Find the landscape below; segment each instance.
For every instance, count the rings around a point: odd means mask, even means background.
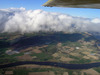
[[[99,40],[98,40],[91,34],[86,32],[84,33],[73,33],[55,32],[47,32],[49,33],[43,32],[39,32],[37,33],[33,33],[19,34],[17,33],[13,34],[1,33],[0,36],[0,65],[2,65],[15,62],[22,61],[29,61],[46,62],[54,62],[70,64],[82,64],[91,63],[100,62],[100,53]],[[17,66],[9,68],[0,69],[0,73],[2,74],[9,73],[14,73],[14,75],[32,75],[31,73],[37,72],[37,75],[39,75],[38,72],[42,72],[43,74],[44,75],[80,75],[87,75],[90,73],[90,75],[100,75],[100,68],[93,68],[85,70],[68,70],[68,69],[44,66],[36,65],[31,66],[29,65],[23,66],[23,65],[21,66]],[[94,73],[91,73],[92,70]],[[35,75],[34,73],[33,75]],[[39,67],[36,67],[37,66]],[[29,68],[31,69],[28,69]]]

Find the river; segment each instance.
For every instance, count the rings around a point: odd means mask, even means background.
[[[21,61],[23,62],[18,62],[6,64],[4,65],[0,65],[0,69],[12,67],[21,65],[30,64],[43,65],[48,66],[59,67],[69,69],[87,69],[96,67],[100,67],[100,62],[95,63],[83,64],[67,64],[63,63],[51,62],[41,62],[27,61]]]

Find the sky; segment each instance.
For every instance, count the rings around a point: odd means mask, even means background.
[[[55,31],[60,32],[58,31],[69,32],[100,32],[100,9],[78,8],[69,8],[53,7],[47,7],[41,6],[48,0],[3,0],[1,1],[0,2],[0,33],[6,32],[11,33],[15,32],[19,32],[23,34],[24,33],[29,33],[43,31]]]
[[[89,18],[100,18],[100,14],[98,13],[100,13],[100,9],[96,9],[82,8],[68,8],[54,7],[43,7],[42,4],[43,4],[47,1],[49,0],[0,0],[0,9],[13,8],[18,8],[22,7],[27,9],[25,10],[32,10],[41,9],[48,12],[56,12],[61,13],[68,14],[72,16],[75,16]]]

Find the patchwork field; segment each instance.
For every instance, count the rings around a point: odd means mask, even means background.
[[[23,61],[28,61],[49,62],[57,62],[61,63],[76,64],[80,64],[91,63],[100,62],[100,56],[99,41],[95,38],[92,36],[85,33],[64,33],[60,32],[62,33],[38,33],[30,34],[18,35],[4,34],[0,34],[0,65],[14,62]],[[47,67],[38,65],[25,65],[18,67],[14,67],[12,70],[14,74],[14,75],[18,75],[21,71],[24,72],[20,74],[25,75],[40,75],[40,73],[44,75],[94,75],[99,75],[100,71],[97,70],[99,69],[95,69],[81,70],[70,70],[58,68],[50,67],[51,66]],[[5,71],[1,70],[1,72],[5,73],[7,70],[9,71],[10,69],[5,69]],[[27,68],[30,68],[30,70],[27,70]],[[20,70],[17,69],[18,68],[20,68]],[[24,67],[25,69],[22,68]],[[3,37],[5,38],[2,38]],[[59,73],[60,72],[62,73]],[[93,72],[95,73],[92,73]]]

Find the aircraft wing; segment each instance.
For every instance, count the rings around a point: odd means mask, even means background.
[[[52,7],[67,7],[80,8],[96,8],[100,9],[100,0],[49,0],[44,4],[43,5],[43,6]]]

